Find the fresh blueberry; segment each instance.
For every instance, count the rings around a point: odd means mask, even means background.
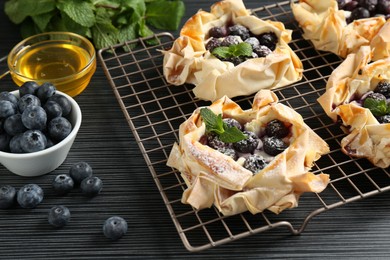
[[[14,95],[11,93],[7,91],[4,91],[0,93],[0,100],[6,100],[11,102],[12,103],[16,106],[18,102],[18,98]]]
[[[229,35],[226,37],[225,37],[221,43],[221,46],[227,46],[236,45],[242,42],[242,40],[239,36]]]
[[[286,137],[289,133],[290,132],[288,127],[281,121],[277,119],[273,120],[270,120],[272,121],[268,122],[265,128],[266,135],[270,136],[274,136],[280,138]]]
[[[30,94],[35,95],[35,93],[37,89],[39,86],[39,84],[33,81],[28,81],[24,83],[23,83],[19,89],[19,93],[20,97],[25,96],[23,95]]]
[[[7,100],[0,100],[0,118],[6,118],[17,113],[17,107],[11,102]]]
[[[223,121],[228,127],[235,127],[239,129],[240,130],[242,130],[242,126],[236,119],[230,118],[224,118]]]
[[[267,164],[263,157],[259,155],[255,154],[253,154],[246,158],[246,159],[243,166],[250,171],[255,174],[266,167]]]
[[[6,133],[1,133],[0,136],[0,151],[5,151],[5,152],[9,151],[9,145],[11,137]]]
[[[48,125],[48,129],[49,135],[54,141],[59,142],[66,138],[71,132],[72,130],[72,126],[71,124],[66,118],[62,117],[56,117],[51,120]]]
[[[47,140],[44,134],[39,130],[26,130],[21,137],[20,142],[21,147],[23,151],[27,153],[40,151],[46,148],[47,142]]]
[[[239,152],[244,153],[251,153],[256,149],[260,142],[260,140],[258,136],[253,132],[247,131],[243,131],[243,133],[247,138],[235,143],[233,143],[234,148]]]
[[[20,98],[18,102],[18,106],[20,113],[24,113],[22,112],[29,106],[41,106],[41,103],[39,99],[34,95],[30,94],[26,94]]]
[[[390,14],[390,1],[386,0],[378,0],[378,5],[377,3],[376,9],[377,13],[383,14],[386,15]]]
[[[14,136],[18,134],[22,133],[26,130],[27,130],[22,121],[22,115],[20,114],[15,114],[5,119],[7,120],[4,121],[4,129],[9,135]]]
[[[11,153],[23,153],[25,152],[22,147],[21,144],[21,137],[23,136],[23,132],[12,137],[9,143],[9,148]]]
[[[251,45],[253,50],[255,48],[259,46],[260,46],[260,44],[259,40],[255,37],[251,37],[247,38],[244,42],[245,42]]]
[[[258,36],[258,37],[260,44],[260,45],[264,45],[268,47],[271,51],[274,51],[278,42],[278,38],[276,34],[272,32],[268,32],[270,33],[264,33]]]
[[[226,143],[220,140],[219,136],[215,134],[208,134],[207,137],[207,143],[211,148],[216,149],[227,147],[232,147],[232,144],[230,143]]]
[[[117,240],[127,233],[128,227],[127,222],[121,217],[117,216],[113,216],[105,220],[103,227],[103,232],[106,237],[112,240]]]
[[[60,105],[56,102],[52,101],[49,101],[45,103],[44,107],[43,107],[46,112],[48,120],[49,119],[53,119],[53,118],[62,116],[62,109]]]
[[[55,94],[49,98],[48,99],[47,101],[52,101],[56,102],[61,106],[62,110],[62,116],[68,116],[71,111],[71,104],[70,102],[65,96],[57,94]]]
[[[80,185],[81,192],[86,196],[91,197],[98,195],[101,191],[102,189],[103,183],[100,178],[99,178],[95,176],[91,176],[84,179],[82,181]]]
[[[253,50],[254,53],[259,57],[265,57],[271,54],[272,52],[272,50],[266,46],[264,45],[260,45],[256,47]]]
[[[205,48],[211,52],[216,48],[221,46],[222,40],[218,38],[211,38],[206,44]]]
[[[42,103],[45,103],[47,100],[49,98],[55,94],[56,93],[56,89],[54,85],[52,83],[46,82],[39,86],[39,87],[36,92],[36,96],[40,99]]]
[[[283,142],[283,140],[273,136],[271,137],[266,136],[263,140],[263,151],[272,156],[275,156],[279,154],[285,150],[288,146],[287,144]]]
[[[219,38],[227,36],[227,30],[225,26],[221,26],[223,27],[212,27],[209,31],[209,37]]]
[[[5,186],[0,187],[0,209],[7,209],[13,206],[15,202],[16,194],[16,189],[13,187],[9,185],[5,185]]]
[[[370,17],[370,13],[369,10],[363,7],[358,7],[352,11],[351,14],[350,19],[351,21],[359,19],[369,18]]]
[[[59,195],[64,195],[68,193],[72,190],[74,186],[74,182],[72,178],[69,175],[65,174],[59,174],[54,178],[52,182],[52,186],[55,192]]]
[[[33,130],[44,130],[46,127],[47,120],[47,116],[45,110],[40,106],[29,106],[23,111],[21,119],[23,123],[26,128]]]
[[[76,184],[80,184],[82,180],[88,177],[91,177],[93,173],[93,169],[92,168],[87,162],[82,162],[82,161],[74,164],[70,167],[69,174],[70,176]]]
[[[250,33],[248,29],[244,26],[237,24],[229,27],[228,28],[228,33],[229,35],[233,35],[240,36],[241,39],[244,40],[248,39],[250,37]]]
[[[365,8],[369,11],[371,12],[375,11],[376,7],[378,3],[378,0],[359,0],[359,2],[360,6]]]
[[[382,94],[387,98],[390,98],[390,82],[386,81],[382,81],[378,83],[374,91],[374,92]]]
[[[66,226],[70,220],[71,216],[71,214],[68,208],[64,206],[60,205],[56,206],[54,206],[49,210],[48,219],[49,224],[53,226],[58,228]]]
[[[236,152],[233,148],[229,147],[220,147],[216,149],[218,151],[225,155],[226,155],[230,157],[234,160],[237,160],[238,157]]]
[[[28,184],[24,186],[17,192],[17,201],[22,208],[30,208],[28,209],[34,208],[43,201],[44,193],[42,189],[39,185],[35,184]]]

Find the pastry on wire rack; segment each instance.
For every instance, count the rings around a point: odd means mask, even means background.
[[[163,51],[164,56],[163,65],[164,76],[170,84],[177,85],[188,83],[195,85],[193,92],[196,97],[200,99],[213,101],[226,95],[230,98],[238,96],[254,94],[261,89],[275,89],[299,81],[302,77],[302,63],[296,54],[291,49],[288,44],[291,40],[292,31],[286,29],[283,23],[269,20],[263,20],[251,14],[241,0],[226,0],[212,4],[210,12],[200,10],[186,22],[180,32],[180,37],[175,40],[171,49]]]
[[[343,138],[341,142],[342,152],[353,157],[366,158],[378,167],[386,168],[390,166],[390,105],[389,101],[390,97],[390,57],[371,62],[372,52],[369,46],[362,46],[360,50],[355,54],[351,54],[332,72],[327,83],[326,91],[318,100],[328,116],[335,121],[339,121],[348,135]]]
[[[299,0],[298,2],[292,1],[291,7],[294,17],[303,31],[303,38],[311,41],[316,49],[331,52],[345,59],[348,54],[357,52],[361,46],[370,46],[373,51],[372,60],[382,59],[390,56],[390,16],[390,1],[386,0],[371,1],[365,0],[360,1],[334,0]]]
[[[180,173],[185,182],[187,187],[182,196],[182,202],[191,205],[197,209],[209,208],[214,204],[223,215],[232,215],[247,211],[256,214],[267,209],[275,213],[279,213],[285,209],[297,207],[300,195],[305,192],[314,192],[319,193],[325,189],[329,181],[329,176],[323,173],[315,174],[310,171],[315,161],[325,154],[329,152],[329,147],[316,133],[305,124],[301,115],[289,107],[279,103],[276,95],[270,90],[260,90],[254,97],[253,105],[251,109],[244,110],[236,103],[226,96],[213,102],[210,106],[197,108],[189,118],[179,126],[179,143],[174,144],[168,159],[167,165],[177,169]]]

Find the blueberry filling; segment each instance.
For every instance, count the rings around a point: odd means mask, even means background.
[[[390,18],[390,1],[386,0],[337,0],[338,5],[339,9],[347,11],[346,12],[347,23],[353,22],[354,20],[368,18],[372,17],[383,16],[386,20]]]

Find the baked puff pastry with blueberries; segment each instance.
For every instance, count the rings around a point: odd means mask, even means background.
[[[249,12],[241,0],[226,0],[212,4],[210,12],[200,10],[187,21],[180,32],[180,37],[175,40],[171,49],[164,51],[163,69],[165,78],[170,84],[179,85],[186,83],[195,85],[193,92],[196,97],[200,99],[213,101],[226,95],[230,98],[238,96],[249,95],[257,92],[261,89],[273,89],[293,83],[301,79],[303,70],[302,63],[298,57],[290,48],[288,44],[291,40],[292,31],[285,29],[284,25],[280,22],[260,19]]]
[[[361,46],[370,46],[373,51],[372,60],[382,59],[390,56],[390,16],[390,0],[325,0],[299,0],[298,2],[292,1],[291,6],[293,14],[299,25],[303,31],[303,38],[311,41],[317,50],[331,52],[345,59],[348,54],[357,52]]]
[[[292,109],[278,102],[277,96],[270,90],[261,90],[255,95],[252,108],[244,111],[239,105],[226,96],[213,102],[210,106],[196,109],[193,113],[179,128],[179,143],[174,144],[168,159],[167,165],[177,169],[181,174],[187,186],[182,196],[182,202],[191,205],[197,209],[209,208],[214,204],[223,215],[232,215],[247,211],[256,214],[267,209],[275,213],[279,213],[285,209],[296,207],[301,194],[305,192],[314,192],[319,193],[325,189],[329,181],[329,176],[323,173],[317,174],[310,172],[311,167],[322,155],[329,152],[329,147],[318,135],[305,124],[301,116]]]
[[[351,54],[333,71],[328,80],[325,93],[318,100],[327,115],[335,121],[340,121],[348,135],[342,139],[341,146],[344,153],[353,157],[366,158],[378,167],[386,168],[390,166],[390,105],[389,101],[390,97],[390,58],[383,59],[371,62],[372,51],[369,46],[364,46],[355,54]]]

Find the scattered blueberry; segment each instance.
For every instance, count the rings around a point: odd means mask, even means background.
[[[269,136],[274,136],[280,138],[286,137],[289,133],[290,132],[288,127],[281,121],[277,119],[273,120],[271,120],[271,121],[267,123],[265,130],[266,134]]]
[[[72,126],[70,122],[65,118],[63,117],[56,117],[51,120],[48,125],[48,129],[49,135],[53,140],[59,142],[66,138],[71,132],[72,130]]]
[[[258,136],[253,132],[247,131],[243,131],[243,134],[247,136],[247,138],[235,143],[233,143],[234,148],[238,151],[242,153],[251,153],[256,149],[260,142],[260,140]]]
[[[263,150],[268,154],[272,156],[275,156],[279,154],[285,150],[288,146],[287,144],[283,142],[283,140],[273,136],[274,137],[270,137],[266,136],[263,140]]]
[[[24,186],[17,192],[17,201],[22,208],[30,208],[28,209],[34,208],[43,201],[44,193],[41,187],[36,184],[28,184]]]
[[[26,130],[21,137],[20,142],[22,150],[28,153],[40,151],[46,148],[47,142],[47,140],[44,134],[39,130]]]
[[[103,228],[103,232],[106,237],[112,240],[117,240],[127,233],[128,227],[127,223],[122,217],[116,216],[115,216],[108,218],[104,223]]]
[[[53,226],[58,228],[66,226],[70,220],[71,216],[71,214],[68,208],[64,206],[60,205],[56,206],[54,206],[49,210],[48,219],[49,224]]]
[[[9,135],[14,136],[19,134],[22,133],[27,130],[27,129],[23,123],[22,120],[22,115],[20,114],[15,114],[5,119],[3,127],[4,129]]]
[[[92,167],[87,163],[85,162],[77,162],[70,167],[69,174],[70,176],[76,184],[80,184],[84,178],[91,177],[93,173]]]
[[[253,154],[246,158],[246,159],[243,166],[250,171],[255,174],[256,173],[263,169],[264,169],[267,164],[263,157],[259,155],[255,154]]]
[[[13,206],[15,202],[16,194],[16,189],[13,187],[9,185],[5,185],[5,186],[0,187],[0,209],[7,209]]]
[[[37,89],[39,86],[39,84],[33,81],[29,81],[24,83],[23,83],[19,89],[19,96],[22,97],[27,94],[30,94],[35,95],[35,93]]]
[[[70,192],[74,186],[74,182],[72,178],[69,175],[65,174],[59,174],[54,178],[52,182],[52,186],[55,192],[59,195],[64,195]]]
[[[98,195],[102,189],[103,184],[100,178],[99,178],[95,176],[91,176],[84,179],[82,181],[80,185],[81,192],[86,196],[91,197]]]

